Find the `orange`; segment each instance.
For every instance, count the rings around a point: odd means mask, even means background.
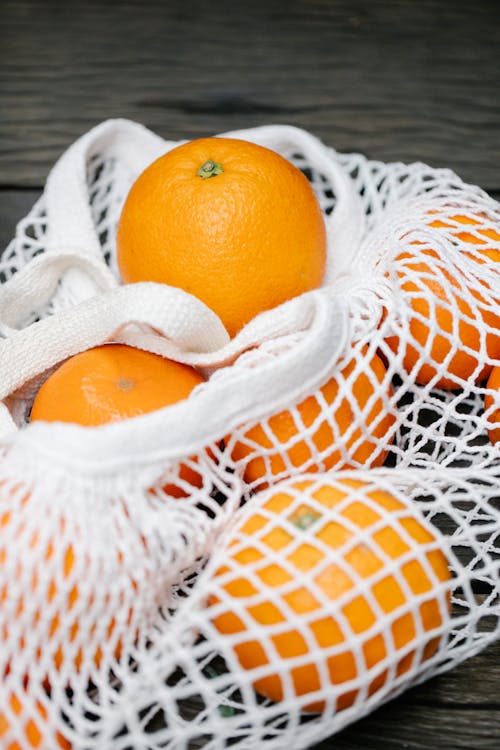
[[[216,137],[194,140],[173,149],[157,160],[142,173],[132,187],[125,202],[119,222],[117,236],[117,261],[123,282],[155,281],[181,288],[199,298],[220,317],[231,337],[257,314],[320,285],[324,275],[326,260],[326,233],[323,215],[310,183],[293,164],[272,150],[242,140]]]
[[[23,734],[21,741],[15,740],[10,741],[6,744],[4,738],[11,726],[6,714],[0,712],[0,744],[3,750],[27,750],[27,748],[37,748],[41,750],[49,747],[46,731],[47,727],[47,711],[41,703],[37,702],[36,709],[27,710],[17,695],[12,693],[9,700],[11,712],[15,715],[22,724]],[[58,731],[56,737],[57,746],[50,744],[50,749],[70,750],[71,744]]]
[[[36,395],[31,412],[31,421],[37,420],[71,422],[83,425],[94,426],[143,414],[170,405],[188,397],[192,390],[203,381],[202,376],[192,368],[151,353],[120,344],[108,344],[85,351],[66,360],[43,384]],[[179,466],[179,479],[189,485],[201,488],[202,482],[201,475],[185,463]],[[163,488],[166,493],[176,497],[182,497],[188,493],[180,486],[170,484]]]
[[[440,583],[451,579],[447,561],[432,530],[415,512],[386,491],[362,482],[323,476],[319,482],[305,478],[285,483],[257,496],[245,507],[241,521],[233,528],[225,547],[227,562],[214,574],[209,597],[212,623],[219,632],[230,637],[227,642],[244,670],[261,669],[261,675],[251,682],[258,693],[277,702],[287,697],[310,696],[310,702],[301,702],[302,709],[320,713],[325,707],[324,695],[315,692],[336,684],[337,710],[352,706],[360,688],[349,681],[369,679],[369,694],[375,693],[387,682],[388,666],[379,664],[388,656],[400,676],[429,658],[439,649],[441,627],[446,624],[449,611],[449,597]],[[292,686],[291,696],[284,684]]]
[[[492,426],[489,430],[489,435],[490,439],[493,444],[500,443],[500,366],[493,368],[487,383],[487,387],[488,391],[485,396],[485,410],[488,415],[488,419]]]
[[[429,226],[448,233],[453,239],[471,245],[470,253],[461,246],[455,263],[447,269],[439,262],[439,254],[430,247],[401,253],[394,260],[408,312],[410,341],[404,345],[397,334],[386,339],[393,352],[404,346],[403,365],[408,373],[413,373],[417,383],[426,385],[437,375],[438,366],[448,357],[446,373],[436,379],[435,386],[447,389],[458,388],[472,378],[477,382],[484,380],[491,370],[491,364],[484,362],[485,356],[495,359],[500,357],[500,313],[494,312],[475,284],[473,288],[460,264],[460,252],[478,264],[477,275],[481,273],[480,265],[500,262],[500,251],[490,246],[488,240],[500,242],[500,232],[484,226],[484,216],[479,214],[472,216],[457,215],[450,216],[449,223],[439,219],[430,222]],[[485,353],[482,353],[480,328],[488,326],[484,344]],[[486,291],[490,291],[486,282],[480,281]],[[428,347],[428,351],[421,353],[418,348]],[[465,226],[463,232],[456,224]],[[422,245],[417,240],[413,245]],[[435,334],[431,329],[435,324]],[[500,299],[495,301],[500,306]]]
[[[76,671],[80,672],[88,655],[93,663],[99,669],[103,656],[103,650],[98,644],[89,655],[90,644],[97,630],[104,631],[107,648],[111,650],[117,660],[121,657],[122,644],[117,638],[115,617],[111,611],[107,622],[91,622],[88,626],[88,633],[82,635],[80,621],[81,596],[76,577],[79,567],[85,568],[87,561],[83,559],[83,553],[68,540],[64,540],[66,524],[63,518],[58,521],[58,531],[49,537],[42,529],[33,529],[30,520],[33,500],[31,494],[27,493],[18,500],[14,500],[14,490],[8,488],[2,483],[0,487],[0,507],[12,508],[0,515],[0,568],[6,570],[16,564],[14,582],[21,581],[24,587],[21,594],[17,593],[19,599],[11,633],[9,626],[4,624],[2,635],[4,644],[12,637],[15,630],[19,630],[18,646],[22,651],[26,646],[26,633],[28,629],[36,634],[38,628],[45,628],[49,641],[43,646],[44,654],[40,644],[32,648],[34,666],[50,648],[55,669],[62,669],[66,660],[65,648],[69,650]],[[13,593],[6,582],[0,589],[0,607],[5,607]],[[95,597],[90,593],[85,600],[86,611],[91,611]],[[117,550],[116,563],[119,568],[123,558],[122,552]],[[131,579],[129,584],[134,592],[137,588],[137,583]],[[7,544],[8,535],[15,538],[15,544]],[[45,680],[45,687],[50,688],[49,680]],[[7,673],[11,670],[8,662]]]
[[[60,421],[93,426],[142,414],[169,405],[189,396],[194,387],[203,382],[203,378],[192,368],[125,345],[108,344],[85,351],[66,360],[45,382],[38,391],[32,407],[31,420]],[[78,644],[83,638],[78,612],[82,602],[80,588],[76,580],[71,586],[71,580],[85,563],[81,551],[70,541],[64,542],[65,524],[61,518],[59,534],[49,539],[37,533],[29,541],[29,547],[38,557],[38,563],[34,563],[32,591],[38,593],[43,582],[40,568],[40,554],[43,559],[43,566],[58,565],[57,572],[47,585],[47,604],[63,601],[52,618],[48,630],[49,645],[54,654],[54,664],[57,671],[63,668],[68,651],[77,672],[94,664],[99,668],[103,660],[105,644],[117,660],[121,658],[122,642],[118,635],[117,620],[118,614],[122,623],[129,625],[133,612],[118,613],[110,607],[106,622],[98,624],[106,643],[91,647],[95,650],[89,654],[90,645]],[[187,464],[179,464],[178,479],[162,488],[164,492],[174,497],[187,496],[186,486],[202,487],[202,476]],[[86,640],[94,639],[97,631],[97,623],[90,623]],[[94,595],[89,595],[85,605],[89,611],[97,606]],[[30,498],[28,494],[19,511],[29,513]],[[123,553],[117,549],[115,561],[118,567],[123,563]],[[11,514],[7,512],[2,521],[3,526],[9,523]],[[9,550],[0,550],[0,565],[5,557]],[[137,582],[131,578],[130,585],[134,592],[137,587]],[[37,622],[43,614],[38,610],[36,614]],[[64,585],[68,590],[62,592],[59,585]],[[4,589],[3,598],[7,597],[9,591]],[[40,549],[41,538],[46,547]],[[18,612],[22,616],[24,604]]]
[[[368,347],[363,347],[360,361],[353,357],[345,367],[320,388],[320,396],[311,395],[296,406],[296,415],[287,409],[267,419],[267,430],[262,422],[245,431],[241,436],[237,430],[233,436],[234,446],[228,441],[232,458],[243,468],[245,481],[256,489],[261,489],[276,480],[286,478],[298,470],[313,472],[333,468],[383,465],[393,438],[391,431],[396,417],[386,410],[383,397],[376,389],[383,387],[388,398],[391,394],[390,384],[383,385],[386,369],[377,353],[368,355]]]

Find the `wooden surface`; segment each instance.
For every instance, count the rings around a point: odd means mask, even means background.
[[[152,0],[61,2],[4,0],[0,5],[0,249],[6,245],[15,225],[39,195],[51,164],[69,143],[103,118],[122,116],[140,121],[167,138],[187,138],[276,121],[305,127],[340,151],[355,150],[383,160],[421,161],[452,168],[466,180],[480,185],[500,198],[500,3],[496,0],[439,0],[399,1],[319,0],[282,2],[254,0],[250,3]],[[500,748],[500,643],[450,672],[412,690],[317,748],[344,750],[425,750],[429,748],[491,750]]]

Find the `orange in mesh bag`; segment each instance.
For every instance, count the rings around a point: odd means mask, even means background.
[[[90,349],[66,360],[43,384],[37,393],[31,410],[30,421],[44,420],[50,422],[61,421],[91,426],[95,426],[150,412],[187,398],[194,388],[204,382],[204,378],[193,368],[151,353],[120,344],[109,344]],[[168,483],[162,487],[164,494],[179,498],[188,496],[188,487],[197,488],[202,487],[202,476],[186,463],[180,463],[177,483]]]
[[[241,667],[262,674],[253,681],[256,691],[276,702],[294,696],[307,696],[311,702],[301,701],[302,710],[321,713],[325,702],[313,698],[329,682],[337,687],[336,709],[351,707],[359,693],[356,683],[369,681],[368,696],[381,689],[391,673],[391,681],[430,658],[437,650],[449,612],[449,597],[441,584],[451,579],[448,564],[436,535],[417,512],[374,484],[329,476],[300,479],[282,483],[250,502],[226,542],[227,563],[216,571],[211,597],[213,623],[219,632],[228,636]]]
[[[351,357],[347,356],[347,364],[340,368],[315,394],[308,397],[291,409],[280,412],[252,427],[238,429],[227,440],[232,459],[243,468],[244,480],[255,489],[261,489],[276,480],[286,478],[298,470],[317,471],[363,465],[376,467],[383,464],[393,437],[393,429],[396,419],[389,406],[392,390],[385,368],[379,356],[364,345],[361,349],[355,347]]]
[[[37,701],[33,707],[33,699],[28,699],[25,693],[14,693],[10,696],[8,709],[12,718],[8,718],[6,713],[0,712],[0,738],[3,750],[20,750],[24,747],[33,748],[70,750],[72,744],[59,732],[49,732],[47,725],[47,712],[43,704]],[[9,741],[7,737],[13,723],[21,723],[23,740],[21,745],[17,740]]]
[[[55,728],[54,718],[49,722],[46,706],[50,706],[51,679],[57,674],[68,680],[68,687],[74,686],[72,675],[83,673],[83,683],[100,668],[103,661],[109,664],[120,660],[122,647],[119,631],[133,620],[132,612],[120,610],[120,604],[107,595],[96,597],[86,591],[83,574],[89,563],[84,550],[85,545],[78,544],[79,531],[63,518],[50,517],[50,512],[45,514],[44,524],[40,524],[36,504],[31,494],[20,487],[10,487],[2,481],[0,488],[1,520],[0,567],[13,572],[8,584],[3,586],[0,597],[4,620],[2,631],[4,652],[0,661],[5,683],[1,686],[4,703],[0,712],[0,737],[6,750],[21,750],[25,748],[61,748],[68,750],[71,745],[64,735]],[[121,554],[118,550],[114,564],[114,573],[124,572]],[[101,573],[103,580],[113,568],[109,558]],[[128,585],[133,591],[138,584],[129,577]],[[17,739],[9,741],[11,731]]]
[[[500,283],[498,265],[500,261],[500,234],[485,214],[464,215],[456,213],[457,207],[446,206],[441,210],[429,210],[427,214],[438,214],[438,218],[428,222],[428,226],[434,229],[436,240],[445,237],[451,242],[446,254],[433,248],[432,239],[412,241],[407,249],[395,257],[394,266],[399,281],[407,328],[397,335],[387,337],[386,342],[395,354],[402,352],[404,368],[421,384],[433,383],[436,387],[454,389],[461,387],[470,379],[477,383],[483,381],[491,370],[491,359],[500,360],[500,298],[496,295]],[[487,275],[489,267],[493,280],[492,285]]]
[[[82,637],[80,622],[82,597],[78,584],[83,582],[83,571],[88,568],[90,555],[84,549],[89,540],[75,522],[71,523],[68,518],[46,515],[44,525],[39,523],[37,499],[20,487],[13,487],[0,483],[0,507],[3,511],[0,520],[0,564],[5,570],[13,569],[12,580],[1,590],[0,603],[4,609],[6,621],[12,623],[3,627],[3,639],[7,643],[16,636],[23,659],[29,653],[32,664],[45,665],[46,671],[56,670],[92,672],[95,668],[99,669],[105,653],[119,660],[123,644],[117,635],[117,619],[130,625],[131,613],[120,611],[119,601],[113,605],[109,597],[83,594],[84,602],[91,612],[95,609],[92,623]],[[107,560],[100,562],[103,576],[111,571],[118,577],[123,575],[126,587],[134,592],[138,583],[125,573],[122,551],[116,549]],[[3,666],[6,675],[19,666],[8,661]],[[44,678],[44,687],[50,690],[50,681]],[[36,636],[32,642],[31,630],[35,630]],[[41,644],[40,635],[47,641]]]

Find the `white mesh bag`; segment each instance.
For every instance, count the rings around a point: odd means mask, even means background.
[[[499,394],[494,375],[500,354],[500,206],[477,187],[464,184],[453,172],[420,164],[382,164],[356,154],[339,155],[302,130],[285,126],[262,127],[230,134],[273,148],[300,167],[310,179],[326,216],[329,255],[324,286],[256,317],[231,341],[216,314],[184,291],[152,283],[120,285],[114,254],[115,228],[123,200],[136,176],[158,156],[175,146],[132,122],[105,121],[77,141],[51,170],[45,190],[1,258],[0,315],[0,634],[0,743],[3,748],[146,749],[202,747],[304,748],[332,734],[410,686],[450,668],[498,639],[500,523]],[[35,391],[55,366],[73,354],[105,342],[123,342],[194,366],[207,377],[188,399],[154,413],[96,428],[28,421]],[[194,485],[180,469],[187,464],[200,478]]]

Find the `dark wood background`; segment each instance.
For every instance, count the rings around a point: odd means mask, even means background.
[[[287,123],[306,128],[340,151],[360,151],[380,160],[421,161],[454,169],[463,179],[480,185],[500,199],[500,0],[304,0],[278,1],[126,0],[119,2],[92,0],[1,0],[0,11],[0,251],[7,245],[18,219],[26,213],[42,189],[49,168],[61,152],[78,136],[105,118],[122,116],[140,121],[166,138],[188,138],[267,123]],[[500,746],[500,643],[454,670],[414,689],[320,746],[324,750],[428,750],[498,750]]]

